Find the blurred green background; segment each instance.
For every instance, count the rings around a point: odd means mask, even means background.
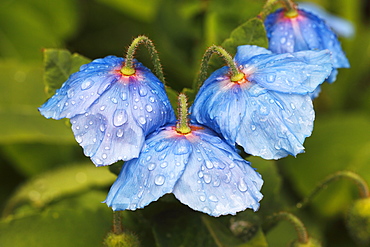
[[[116,176],[106,167],[96,168],[83,154],[82,150],[76,142],[66,121],[47,120],[39,114],[37,108],[47,100],[43,78],[43,48],[63,48],[91,59],[112,55],[123,56],[126,49],[134,37],[144,34],[153,40],[161,58],[168,86],[177,91],[186,87],[190,88],[197,75],[202,55],[206,48],[213,44],[221,45],[233,30],[260,12],[265,1],[248,0],[74,0],[1,0],[0,5],[0,210],[0,246],[101,246],[105,235],[111,230],[112,211],[102,203]],[[370,2],[365,0],[313,0],[332,13],[349,20],[355,25],[356,33],[354,37],[340,40],[351,64],[351,69],[340,69],[337,81],[333,85],[324,84],[319,98],[315,100],[316,119],[313,134],[305,141],[306,153],[274,162],[251,157],[252,164],[263,176],[265,183],[262,191],[264,195],[259,213],[243,212],[234,217],[228,216],[213,218],[192,211],[169,195],[141,210],[124,213],[124,228],[134,232],[144,246],[285,246],[296,237],[293,226],[285,221],[263,231],[261,226],[266,216],[281,210],[288,210],[298,216],[307,227],[310,235],[322,241],[322,245],[339,247],[359,245],[346,228],[346,211],[360,197],[353,183],[346,181],[337,181],[321,192],[304,209],[295,209],[294,205],[310,193],[320,181],[330,174],[343,169],[355,171],[370,183]],[[137,54],[138,59],[152,69],[148,53],[142,47]],[[364,225],[352,226],[354,231]]]

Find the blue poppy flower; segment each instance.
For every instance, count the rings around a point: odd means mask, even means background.
[[[322,50],[327,49],[332,52],[333,73],[331,75],[327,80],[329,82],[333,82],[336,80],[337,68],[349,68],[349,63],[343,51],[336,35],[325,22],[325,21],[313,14],[302,9],[297,9],[297,15],[290,16],[286,14],[285,9],[281,9],[267,16],[265,22],[265,26],[269,43],[269,49],[275,53],[288,53],[307,50]]]
[[[70,118],[76,141],[83,147],[85,155],[90,157],[93,162],[98,166],[111,164],[119,160],[128,160],[138,157],[146,135],[167,123],[175,121],[175,116],[165,91],[163,83],[147,68],[135,60],[134,64],[135,74],[129,76],[123,75],[120,71],[124,62],[123,58],[108,56],[101,59],[97,59],[88,64],[81,66],[79,71],[71,75],[67,81],[56,92],[48,101],[39,108],[40,113],[47,118],[59,119],[64,118]]]
[[[197,125],[192,125],[190,133],[184,134],[177,132],[175,126],[167,126],[148,136],[139,157],[125,163],[117,179],[110,189],[105,203],[114,210],[134,210],[141,208],[158,199],[166,193],[172,193],[183,203],[195,210],[203,212],[213,216],[217,216],[229,214],[233,214],[251,207],[255,212],[259,207],[259,201],[263,198],[260,192],[263,182],[260,175],[251,167],[249,162],[241,158],[234,149],[210,129]]]
[[[326,11],[325,10],[325,9],[320,6],[310,2],[299,2],[298,4],[299,8],[312,13],[314,14],[325,21],[338,36],[342,36],[348,38],[352,37],[355,33],[355,29],[352,23],[347,20],[331,14]]]
[[[214,72],[202,85],[190,110],[193,121],[207,126],[223,136],[232,145],[238,144],[243,147],[246,153],[268,159],[278,159],[290,155],[295,155],[304,151],[303,143],[306,136],[310,136],[313,128],[314,114],[312,101],[309,95],[328,77],[332,69],[330,54],[329,50],[319,51],[305,51],[293,53],[273,54],[266,49],[255,46],[239,46],[234,60],[241,72],[245,74],[244,78],[233,83],[230,78],[229,67],[224,67]]]

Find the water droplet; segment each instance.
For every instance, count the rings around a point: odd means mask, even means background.
[[[135,102],[139,102],[139,98],[135,98],[134,100]]]
[[[154,183],[155,181],[155,184],[159,186],[163,185],[165,181],[165,177],[162,175],[157,175],[155,178]]]
[[[107,158],[107,154],[105,153],[103,153],[102,156],[103,159],[106,159]]]
[[[155,98],[151,96],[150,95],[149,100],[150,102],[154,103],[155,102]]]
[[[207,199],[206,198],[204,195],[200,195],[202,196],[199,196],[199,200],[203,202]]]
[[[152,157],[153,156],[149,155],[146,157],[146,161],[150,161]]]
[[[206,160],[205,164],[208,169],[212,169],[214,166],[212,162],[208,160]]]
[[[248,191],[247,190],[248,188],[243,178],[240,178],[238,185],[238,189],[242,192]]]
[[[100,127],[99,127],[102,132],[104,132],[106,129],[106,125],[102,124],[101,123]]]
[[[123,92],[122,91],[121,98],[123,101],[127,100],[127,93]]]
[[[83,141],[82,136],[78,135],[75,137],[75,138],[78,143],[81,143]]]
[[[124,132],[123,131],[122,129],[118,129],[116,133],[117,138],[118,137],[122,137]]]
[[[73,88],[70,88],[67,92],[67,96],[68,98],[72,98],[74,96],[75,92]]]
[[[106,109],[106,106],[104,105],[100,107],[100,110],[103,111]]]
[[[211,210],[207,207],[204,207],[203,210],[204,213],[211,214]]]
[[[271,83],[275,81],[276,75],[274,74],[269,74],[266,78],[267,82]]]
[[[250,126],[252,131],[255,131],[256,129],[256,125],[251,124],[253,125]]]
[[[210,183],[212,179],[210,174],[204,174],[203,178],[205,182],[205,183],[209,184]]]
[[[290,103],[291,108],[294,110],[296,109],[296,106],[292,103]]]
[[[118,100],[114,97],[111,98],[112,103],[117,104],[118,102]]]
[[[285,36],[284,38],[283,36],[280,40],[281,45],[282,44],[285,44],[286,40]]]
[[[186,145],[189,143],[183,142],[181,143],[180,143],[174,151],[174,152],[176,155],[180,155],[189,153],[190,149],[189,145]]]
[[[156,151],[159,152],[163,151],[164,149],[168,148],[170,143],[167,141],[163,141],[159,143],[155,148]]]
[[[204,175],[202,171],[199,171],[198,173],[198,177],[201,178],[203,178]]]
[[[141,88],[140,86],[139,95],[143,97],[147,95],[148,91],[146,87],[142,86]]]
[[[143,125],[147,122],[146,121],[145,117],[141,116],[138,118],[139,123]]]
[[[167,154],[165,152],[159,156],[158,159],[160,160],[164,160],[167,156]]]
[[[218,202],[218,198],[214,195],[210,195],[212,196],[209,196],[209,200],[213,202]]]
[[[153,107],[151,105],[147,104],[145,107],[146,111],[150,113],[151,112],[153,111]]]
[[[149,163],[148,166],[148,170],[152,171],[153,170],[155,169],[156,165],[156,164],[152,162],[153,163]]]
[[[162,168],[166,168],[168,165],[168,164],[165,160],[164,162],[160,164],[161,169]]]
[[[88,89],[93,85],[93,81],[89,79],[85,80],[84,80],[81,85],[81,89],[84,90]]]
[[[122,125],[128,121],[128,116],[125,110],[123,109],[119,109],[115,110],[115,111],[113,115],[113,124],[118,127]]]

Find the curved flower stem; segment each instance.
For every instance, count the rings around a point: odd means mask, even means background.
[[[285,11],[286,9],[285,16],[290,17],[294,17],[298,15],[297,8],[297,4],[292,0],[282,0],[282,2],[284,5]]]
[[[266,1],[263,7],[262,8],[261,12],[257,15],[257,18],[259,18],[263,20],[265,19],[267,15],[271,12],[272,7],[279,2],[281,1],[279,0],[266,0]]]
[[[176,125],[176,131],[182,134],[186,134],[191,132],[191,130],[188,124],[188,118],[187,120],[188,113],[187,102],[187,98],[185,94],[181,93],[180,93],[178,97],[178,115],[179,119]]]
[[[269,220],[267,221],[274,222],[282,220],[285,220],[291,223],[294,227],[297,233],[299,243],[305,244],[308,243],[309,239],[307,231],[304,225],[300,219],[294,215],[288,212],[278,212],[280,213],[276,213],[266,219]]]
[[[350,171],[340,171],[330,175],[327,177],[318,185],[316,187],[309,195],[300,202],[296,204],[296,208],[301,208],[305,206],[318,192],[327,187],[328,184],[334,181],[344,178],[349,179],[355,183],[357,185],[360,195],[361,198],[368,198],[369,196],[369,188],[367,183],[362,177],[355,173]]]
[[[134,39],[127,51],[127,53],[125,59],[125,65],[122,67],[121,72],[126,75],[131,75],[135,73],[135,70],[133,66],[133,62],[134,56],[138,46],[141,44],[145,45],[149,52],[154,66],[154,70],[159,79],[164,83],[165,82],[162,68],[158,54],[158,53],[153,43],[147,36],[141,35]]]
[[[200,69],[200,73],[196,82],[196,87],[193,88],[199,88],[202,83],[203,83],[207,76],[208,65],[209,61],[212,56],[212,55],[216,53],[218,55],[225,61],[230,69],[230,77],[231,81],[237,81],[243,78],[244,74],[239,71],[232,57],[225,49],[220,46],[212,45],[212,46],[208,48],[203,56]]]
[[[121,211],[113,211],[113,227],[112,232],[117,235],[121,234],[123,233],[122,220],[121,215]]]

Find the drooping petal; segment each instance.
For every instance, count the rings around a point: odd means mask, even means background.
[[[246,74],[246,79],[251,82],[254,82],[267,89],[285,93],[292,93],[305,94],[313,92],[331,73],[332,69],[331,56],[329,50],[324,50],[322,51],[304,51],[292,53],[259,55],[254,57],[249,60],[244,62],[244,64],[235,59],[237,63],[242,66],[241,71]],[[238,49],[238,53],[243,52],[251,46],[243,46],[245,49]]]
[[[298,16],[294,17],[289,17],[285,16],[284,10],[280,9],[268,16],[265,21],[265,25],[269,42],[269,49],[275,53],[283,53],[300,51],[305,50],[322,50],[327,49],[332,52],[332,60],[334,68],[349,68],[349,63],[343,51],[335,33],[326,25],[325,21],[313,14],[302,9],[298,9]]]
[[[250,163],[244,160],[229,146],[211,131],[207,130],[194,131],[195,140],[192,142],[193,146],[193,151],[185,170],[176,185],[173,192],[180,201],[195,210],[200,211],[215,216],[233,214],[251,207],[255,212],[259,207],[259,201],[263,198],[260,192],[263,182],[260,175],[250,166]]]
[[[172,127],[167,127],[157,133],[150,135],[146,141],[139,158],[128,161],[125,163],[117,179],[111,188],[105,201],[113,210],[134,210],[142,208],[152,202],[157,200],[166,193],[171,193],[177,181],[182,174],[186,164],[188,163],[189,157],[192,151],[192,147],[185,137],[177,134]]]
[[[340,36],[346,37],[348,38],[353,36],[355,32],[354,27],[352,23],[344,19],[337,16],[331,14],[326,11],[320,6],[313,3],[307,2],[299,2],[298,4],[300,9],[303,9],[308,12],[311,12],[319,17],[325,21],[332,29],[334,31]]]
[[[138,157],[146,135],[166,124],[175,121],[175,116],[165,91],[164,86],[148,69],[138,62],[134,63],[135,74],[131,76],[125,76],[120,73],[124,59],[110,56],[103,59],[98,59],[86,65],[81,67],[80,71],[70,77],[50,100],[40,107],[40,111],[45,117],[58,119],[65,117],[71,118],[72,127],[76,140],[84,149],[85,155],[89,156],[97,166],[111,164],[119,160],[127,160]]]
[[[115,210],[135,210],[143,207],[167,193],[174,193],[179,200],[193,209],[215,216],[227,214],[234,214],[249,207],[256,211],[259,207],[259,202],[262,198],[260,191],[263,182],[260,175],[227,144],[214,132],[201,126],[193,125],[189,134],[176,133],[175,127],[166,127],[148,136],[139,158],[131,160],[125,163],[116,181],[111,188],[105,202]]]

